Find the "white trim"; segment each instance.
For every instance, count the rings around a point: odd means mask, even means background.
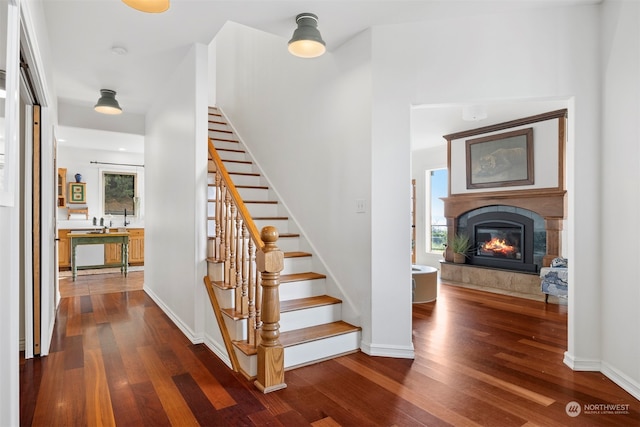
[[[601,361],[597,359],[587,359],[577,358],[571,354],[568,351],[564,353],[564,357],[563,362],[573,370],[576,371],[601,371]]]
[[[601,362],[602,367],[601,372],[611,380],[638,400],[640,400],[640,383],[612,366],[605,362]]]
[[[415,354],[413,345],[409,346],[381,345],[377,344],[373,344],[361,342],[361,350],[366,354],[372,356],[377,356],[398,358],[415,359]]]
[[[33,212],[33,170],[32,159],[33,153],[32,132],[33,114],[32,106],[25,106],[24,153],[24,165],[23,182],[24,203],[22,207],[24,221],[23,226],[24,233],[23,240],[24,249],[22,255],[23,259],[24,279],[24,326],[25,358],[29,359],[34,357],[33,347],[34,343],[33,302],[34,304],[33,285],[33,246],[32,242]]]

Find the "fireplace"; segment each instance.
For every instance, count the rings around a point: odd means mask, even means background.
[[[496,206],[492,211],[482,213],[472,212],[467,215],[466,227],[458,226],[459,231],[465,228],[472,245],[472,249],[469,255],[469,263],[475,265],[529,272],[537,272],[540,266],[541,259],[536,260],[534,247],[535,243],[535,222],[532,216],[536,215],[530,212],[526,215],[508,211],[516,208],[505,206],[503,210]],[[544,241],[546,236],[539,236],[539,240]],[[544,248],[542,250],[540,255],[544,255]]]

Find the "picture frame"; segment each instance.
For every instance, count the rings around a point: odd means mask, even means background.
[[[82,204],[86,203],[86,183],[70,182],[69,184],[68,199],[67,203],[74,204]]]
[[[533,128],[526,128],[503,133],[486,136],[465,141],[466,145],[466,167],[467,189],[491,188],[511,186],[534,185],[533,140]]]

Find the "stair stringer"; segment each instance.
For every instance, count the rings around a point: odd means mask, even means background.
[[[254,156],[242,137],[229,118],[221,107],[216,107],[227,120],[227,124],[232,130],[242,148],[247,154],[260,174],[261,178],[273,193],[274,199],[278,201],[281,212],[289,217],[289,221],[293,228],[288,231],[300,234],[300,250],[304,250],[313,253],[313,257],[314,269],[326,275],[326,285],[328,294],[340,299],[347,304],[347,310],[342,310],[344,320],[355,325],[361,325],[362,323],[360,311],[358,307],[345,291],[343,286],[337,279],[335,275],[328,266],[321,253],[312,243],[304,229],[296,218],[291,212],[286,203],[270,180],[268,176]]]

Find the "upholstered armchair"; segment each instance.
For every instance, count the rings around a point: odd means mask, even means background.
[[[540,269],[541,286],[541,290],[545,295],[545,303],[547,303],[549,294],[562,298],[567,298],[568,292],[568,260],[564,258],[556,258],[552,260],[550,267],[545,267]]]

